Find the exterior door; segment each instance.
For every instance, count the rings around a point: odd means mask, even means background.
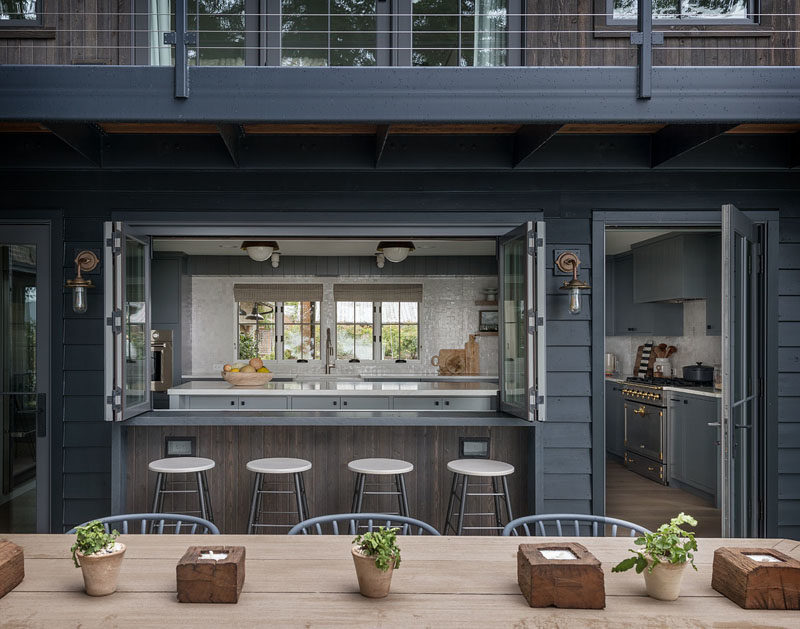
[[[757,443],[763,416],[763,402],[761,390],[762,358],[760,351],[760,305],[763,299],[760,277],[762,251],[759,228],[732,205],[722,207],[722,370],[723,383],[721,423],[721,503],[723,536],[749,537],[758,535],[758,486]]]
[[[49,531],[50,476],[49,419],[48,399],[50,390],[50,290],[50,238],[49,227],[42,225],[3,224],[0,239],[0,417],[2,431],[0,453],[0,532],[32,533]]]
[[[106,409],[105,420],[110,421],[121,421],[151,409],[151,398],[150,265],[150,238],[136,232],[121,222],[106,223],[105,268],[112,270],[106,274],[105,294],[106,298]]]
[[[545,339],[544,222],[527,222],[500,238],[498,252],[499,284],[500,400],[500,410],[530,421],[545,419],[545,371],[544,367]]]

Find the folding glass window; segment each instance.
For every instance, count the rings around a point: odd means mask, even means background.
[[[276,313],[278,309],[277,302],[262,303],[258,302],[237,302],[238,320],[238,343],[237,360],[248,360],[256,357],[265,360],[274,360],[278,357],[277,350],[278,332],[276,326]]]
[[[388,360],[415,360],[419,358],[419,304],[415,302],[381,302],[381,326],[382,358]]]
[[[373,321],[374,307],[372,302],[362,301],[337,301],[336,306],[336,355],[338,359],[353,360],[373,360],[374,325]]]
[[[283,303],[283,337],[284,341],[283,354],[283,359],[320,359],[322,352],[320,345],[320,303],[315,301],[288,301]]]

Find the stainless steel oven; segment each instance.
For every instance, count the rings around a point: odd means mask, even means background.
[[[151,391],[166,391],[173,385],[173,334],[172,330],[154,330],[151,331],[151,354],[152,358],[151,381]]]
[[[668,458],[667,409],[649,404],[626,401],[624,405],[624,423],[625,463],[627,468],[662,484],[668,484],[667,464]]]

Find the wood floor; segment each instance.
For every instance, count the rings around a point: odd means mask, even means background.
[[[653,531],[682,511],[693,516],[698,522],[695,532],[698,537],[721,537],[720,511],[706,500],[679,489],[658,484],[628,470],[620,463],[608,461],[606,467],[606,515],[637,523]]]

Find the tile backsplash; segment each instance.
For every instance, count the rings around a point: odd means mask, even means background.
[[[482,298],[481,289],[497,286],[497,278],[484,276],[445,277],[392,277],[392,283],[423,283],[423,300],[421,305],[420,336],[421,345],[420,360],[397,364],[391,361],[366,361],[359,364],[350,364],[346,361],[336,361],[335,374],[340,375],[360,373],[365,374],[404,373],[435,374],[439,370],[431,364],[431,357],[443,349],[462,349],[470,336],[478,330],[479,311],[488,308],[475,305],[474,301]],[[235,361],[236,309],[233,294],[234,283],[253,282],[253,276],[192,276],[188,300],[184,307],[183,329],[189,331],[191,343],[184,347],[184,375],[199,375],[216,373],[215,365]],[[286,276],[272,281],[291,283],[310,281],[323,284],[322,318],[335,333],[333,283],[379,283],[387,281],[380,277],[346,276],[328,277]],[[498,337],[482,336],[477,338],[480,355],[481,374],[496,375],[498,371]],[[301,364],[291,361],[278,361],[277,369],[286,373],[323,373],[324,360]],[[275,360],[267,365],[275,366]]]
[[[655,344],[664,343],[676,346],[677,350],[670,358],[675,377],[682,377],[682,367],[700,362],[712,366],[721,362],[721,336],[706,336],[706,303],[704,299],[684,302],[684,335],[680,337],[659,337],[650,335],[605,337],[605,352],[616,354],[619,374],[627,377],[633,374],[634,364],[638,346],[652,340]]]

